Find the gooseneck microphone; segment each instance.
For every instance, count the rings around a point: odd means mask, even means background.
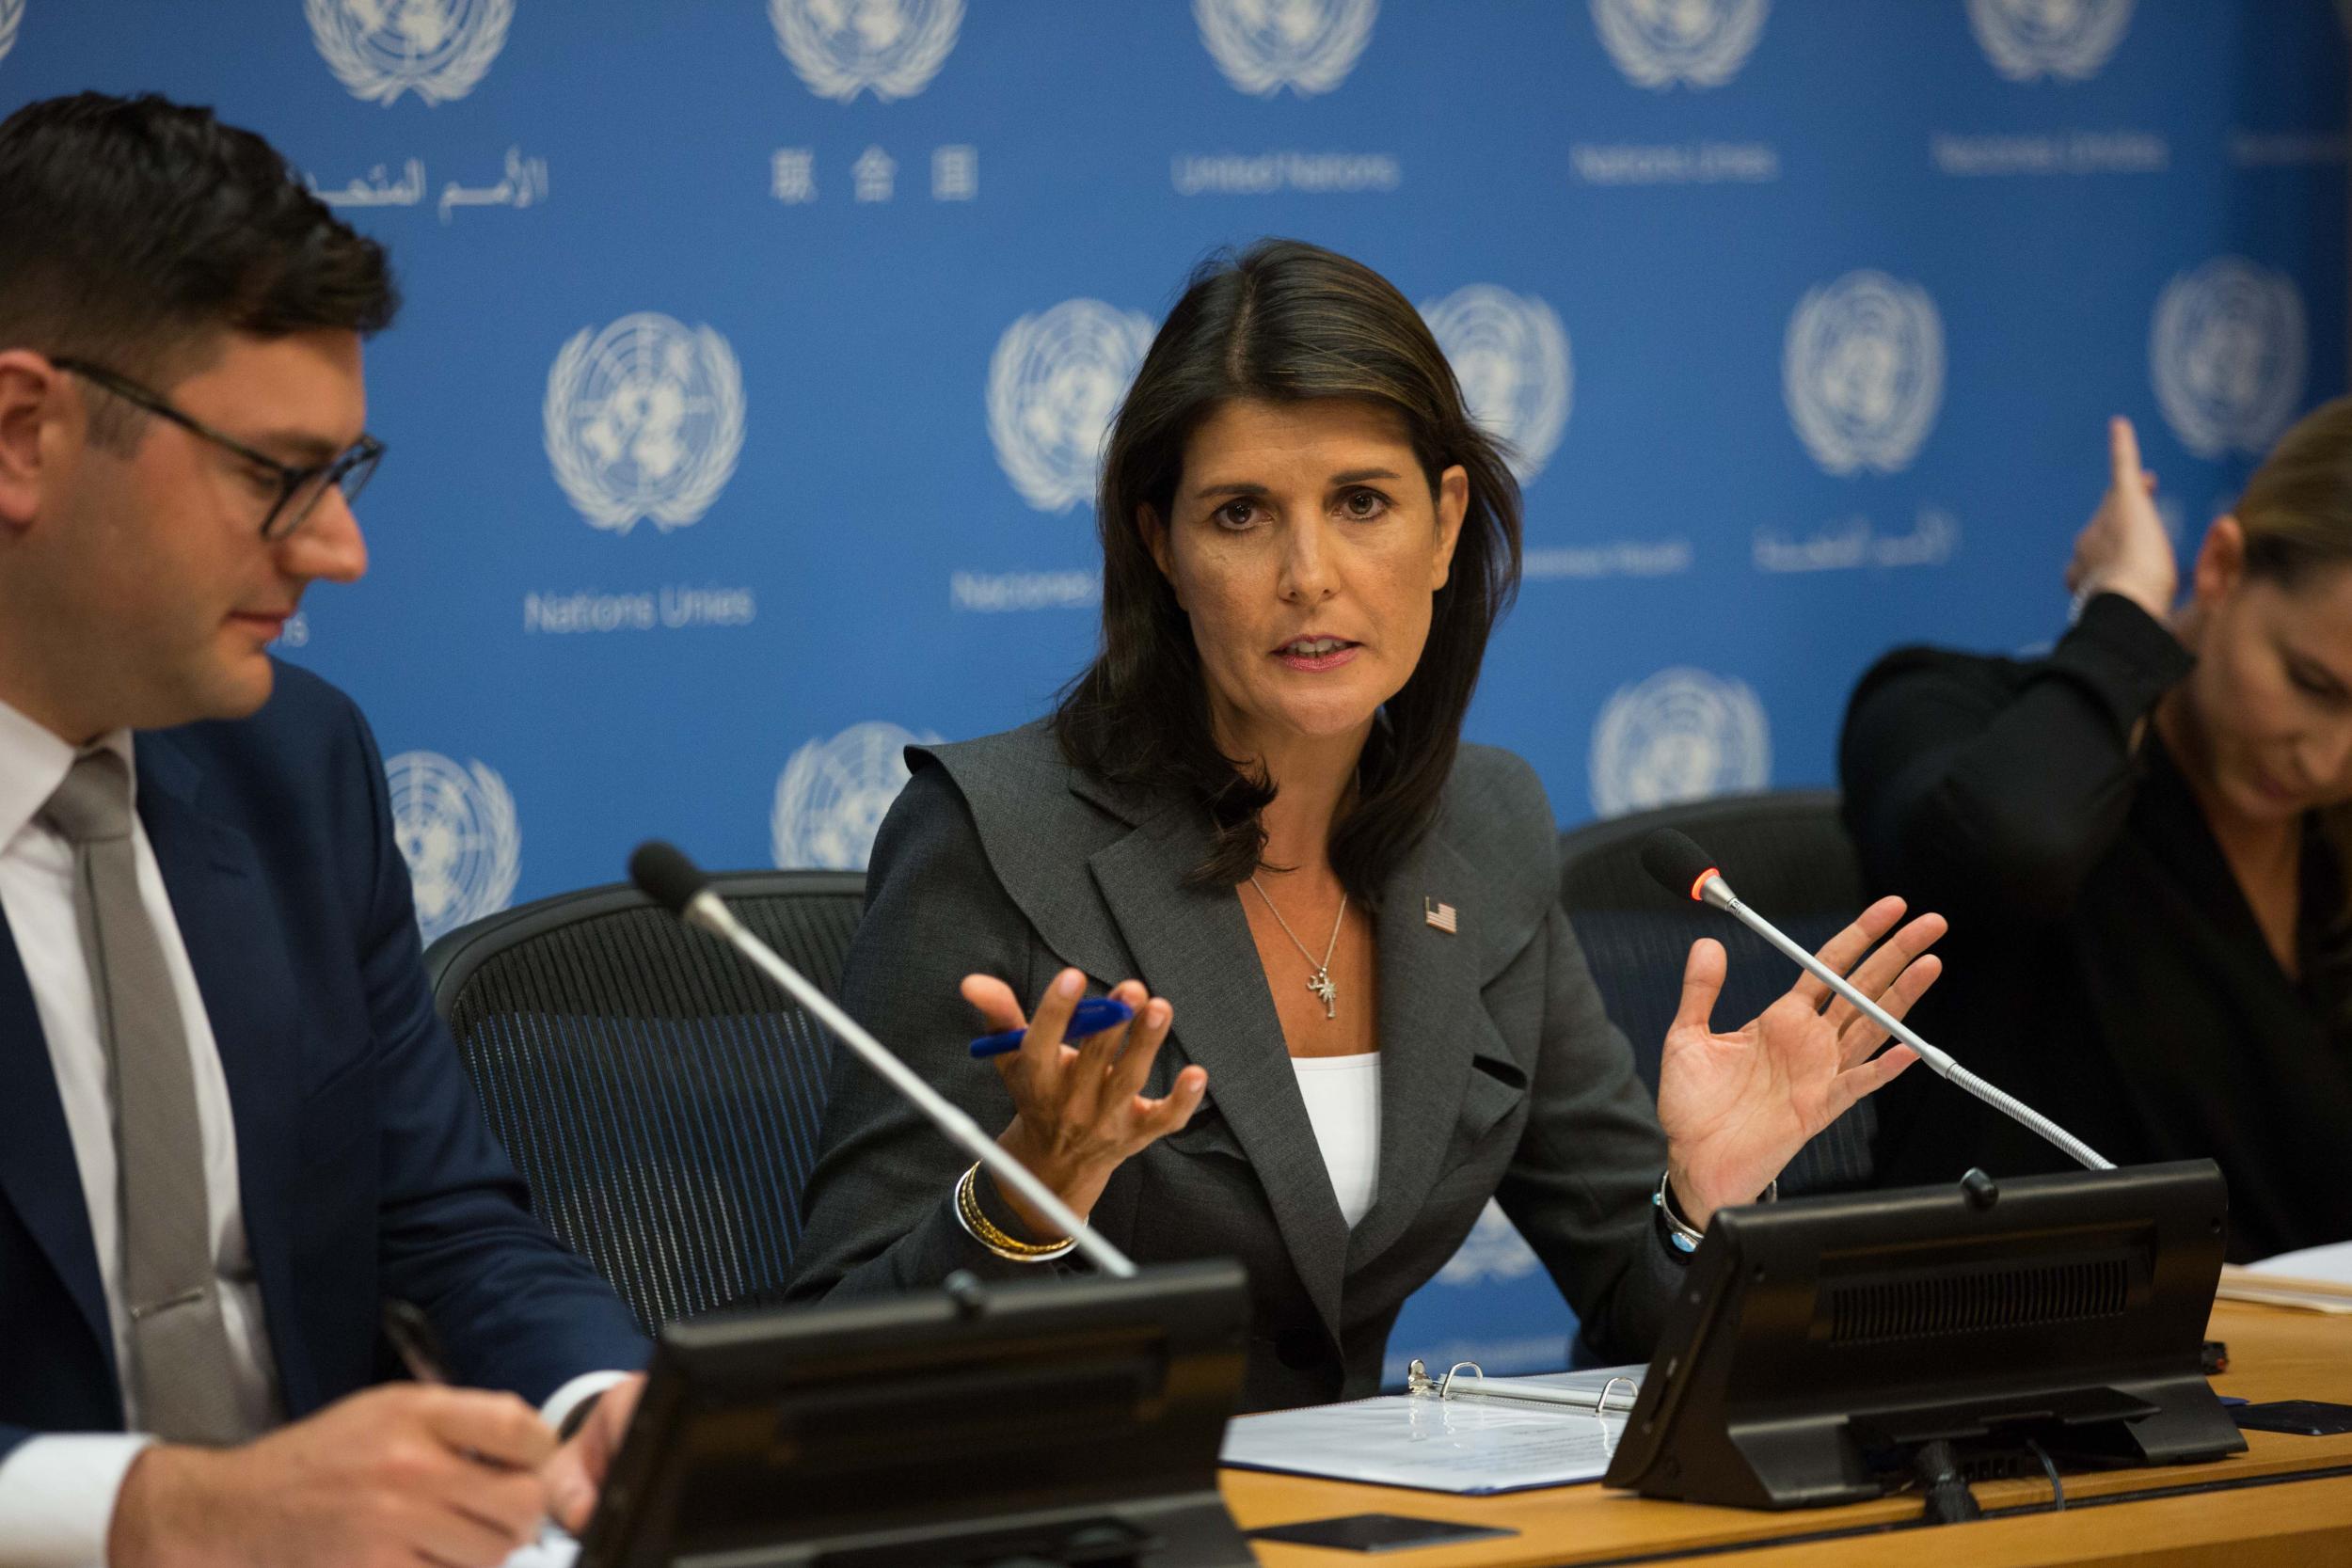
[[[738,921],[710,887],[707,875],[675,847],[660,840],[641,844],[628,860],[629,876],[638,888],[686,923],[699,927],[732,944],[760,971],[811,1012],[942,1132],[1063,1230],[1102,1271],[1115,1277],[1134,1277],[1136,1265],[1088,1226],[1057,1196],[957,1107],[946,1100],[815,986]]]
[[[2113,1170],[2114,1164],[2044,1116],[1968,1070],[1949,1054],[1929,1043],[1818,958],[1740,901],[1722,877],[1716,862],[1689,836],[1670,828],[1653,832],[1643,845],[1640,857],[1644,869],[1669,891],[1730,913],[1915,1053],[1931,1071],[2028,1129],[2089,1169]]]

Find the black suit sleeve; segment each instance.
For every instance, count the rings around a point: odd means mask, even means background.
[[[2048,658],[2027,666],[1920,649],[1893,654],[1864,677],[1849,708],[1839,752],[1846,816],[1870,877],[1934,907],[2045,922],[2068,911],[2083,879],[2122,830],[2140,776],[2134,755],[2136,728],[2193,662],[2172,635],[2134,602],[2115,594],[2095,596]]]
[[[379,1263],[384,1294],[418,1303],[438,1326],[458,1380],[470,1386],[512,1389],[532,1403],[542,1402],[574,1375],[644,1367],[651,1350],[627,1309],[587,1262],[565,1250],[528,1209],[525,1188],[482,1117],[453,1040],[436,1013],[421,964],[409,878],[394,835],[383,765],[364,721],[346,705],[352,734],[335,754],[367,810],[366,865],[355,865],[354,885],[368,888],[355,946],[373,1029],[380,1140]]]

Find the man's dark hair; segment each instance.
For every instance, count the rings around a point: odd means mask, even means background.
[[[255,133],[222,124],[208,108],[183,106],[152,95],[125,99],[87,92],[27,104],[0,123],[0,346],[91,359],[135,377],[153,377],[215,331],[230,329],[274,337],[317,327],[373,333],[389,325],[399,304],[384,250],[342,223],[296,179],[282,156]]]
[[[1197,884],[1238,884],[1258,868],[1266,840],[1260,815],[1275,794],[1271,780],[1244,773],[1215,742],[1203,674],[1188,620],[1146,545],[1137,514],[1148,506],[1168,525],[1189,436],[1215,409],[1231,400],[1357,399],[1400,414],[1433,495],[1447,467],[1466,468],[1470,499],[1446,585],[1436,592],[1428,638],[1415,672],[1387,705],[1359,763],[1355,804],[1333,832],[1330,863],[1350,895],[1369,908],[1404,853],[1434,824],[1492,627],[1516,593],[1520,566],[1520,495],[1499,442],[1471,419],[1449,362],[1418,312],[1386,279],[1361,263],[1303,242],[1266,239],[1237,257],[1221,254],[1200,266],[1152,342],[1109,433],[1096,511],[1104,555],[1103,645],[1097,658],[1065,691],[1054,721],[1064,752],[1074,765],[1129,788],[1186,792],[1208,810],[1216,827],[1211,856],[1192,876]]]

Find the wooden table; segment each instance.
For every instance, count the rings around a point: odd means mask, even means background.
[[[2208,1564],[2237,1568],[2352,1568],[2352,1436],[2306,1437],[2250,1432],[2248,1452],[2203,1465],[2066,1476],[2067,1511],[2049,1513],[2050,1488],[2043,1480],[1978,1483],[1986,1520],[1955,1527],[1920,1528],[1921,1502],[1915,1495],[1827,1509],[1770,1513],[1661,1502],[1586,1484],[1482,1499],[1228,1469],[1222,1492],[1243,1528],[1360,1513],[1388,1513],[1510,1528],[1517,1536],[1381,1556],[1379,1563],[1422,1568],[1494,1568],[1702,1561],[1736,1568],[1788,1568],[1788,1564],[2015,1567],[2049,1564]],[[2217,1304],[2209,1333],[2231,1347],[2231,1371],[2215,1380],[2217,1391],[2258,1402],[2299,1397],[2352,1403],[2352,1320],[2229,1302]],[[1263,1568],[1344,1568],[1375,1560],[1281,1543],[1256,1544]]]

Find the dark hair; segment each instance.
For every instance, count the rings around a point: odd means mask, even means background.
[[[2267,579],[2289,591],[2298,590],[2322,570],[2352,565],[2352,397],[2339,397],[2308,413],[2282,436],[2256,469],[2233,510],[2245,538],[2244,570],[2249,578]],[[2320,808],[2318,821],[2335,854],[2344,886],[2344,900],[2335,913],[2329,946],[2338,968],[2352,966],[2345,939],[2352,930],[2352,802],[2340,802]],[[2340,1024],[2352,1020],[2352,992],[2337,1017]]]
[[[2352,397],[2339,397],[2312,411],[2286,432],[2258,467],[2233,509],[2246,539],[2245,569],[2249,576],[2270,578],[2292,588],[2318,567],[2352,564]]]
[[[180,105],[150,94],[129,100],[89,92],[29,103],[0,122],[0,347],[22,347],[93,359],[135,376],[153,376],[215,330],[229,328],[272,337],[322,326],[371,334],[389,325],[399,305],[383,249],[342,222],[296,179],[280,154],[256,134],[219,123],[210,109]]]
[[[1401,416],[1433,494],[1443,469],[1459,464],[1469,475],[1469,503],[1446,585],[1435,594],[1429,636],[1417,669],[1385,708],[1359,768],[1355,804],[1332,833],[1330,863],[1350,896],[1370,907],[1392,867],[1434,822],[1492,626],[1516,593],[1519,573],[1520,498],[1499,442],[1471,420],[1450,365],[1419,313],[1390,282],[1360,263],[1300,241],[1263,240],[1237,257],[1224,252],[1199,266],[1151,346],[1109,433],[1096,509],[1104,563],[1102,646],[1094,661],[1064,692],[1054,720],[1062,749],[1073,765],[1132,790],[1179,789],[1207,807],[1216,829],[1210,856],[1190,877],[1195,885],[1237,885],[1259,867],[1266,840],[1260,815],[1276,788],[1221,753],[1212,733],[1207,693],[1188,620],[1154,562],[1137,521],[1142,507],[1168,519],[1189,436],[1211,413],[1232,400],[1356,399],[1381,404]]]

